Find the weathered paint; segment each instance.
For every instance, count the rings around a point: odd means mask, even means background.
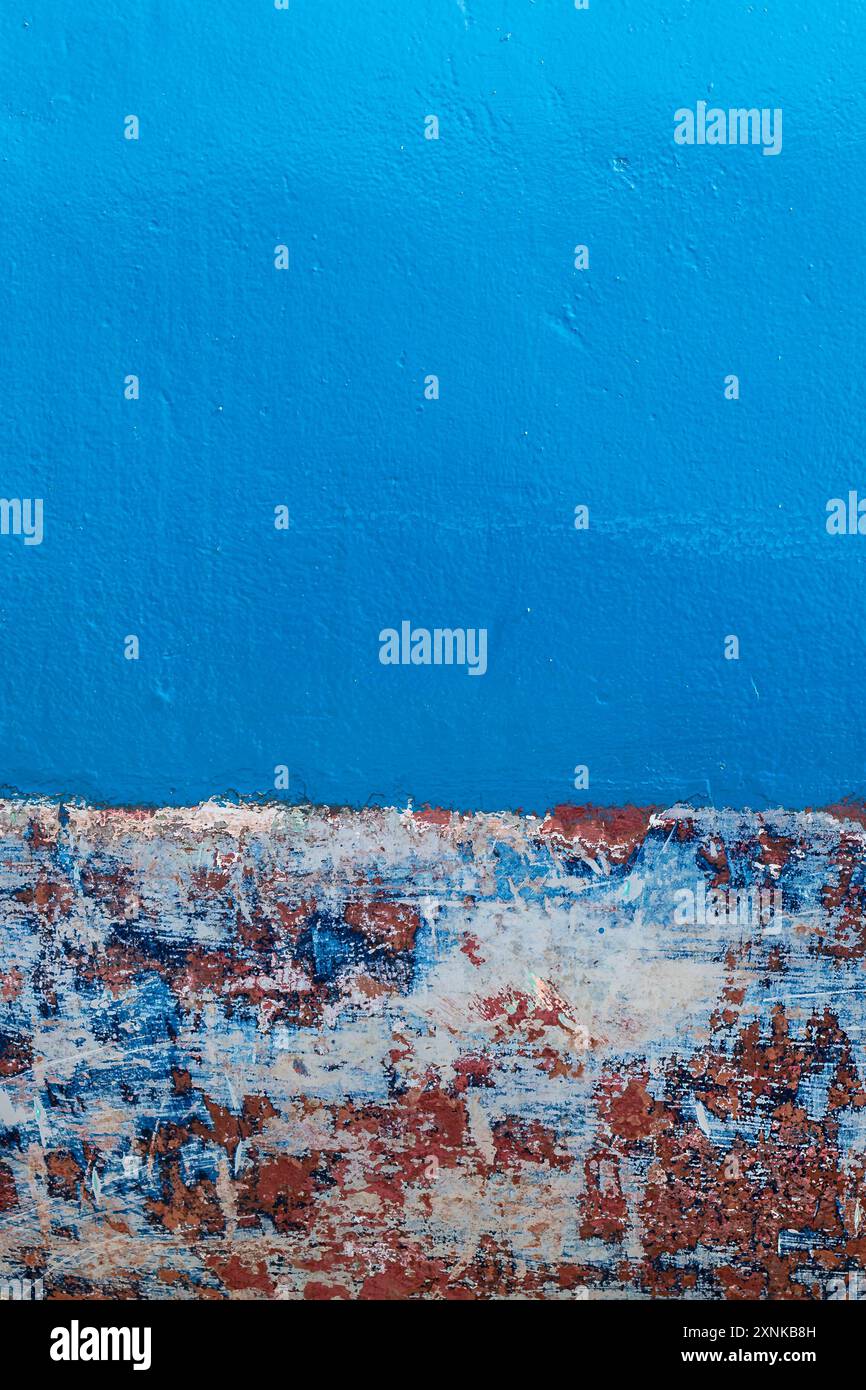
[[[866,816],[854,805],[801,814],[562,807],[547,817],[221,805],[149,812],[7,802],[0,805],[0,1279],[42,1279],[46,1297],[310,1298],[675,1297],[807,1299],[845,1296],[864,1271],[864,1011]],[[683,888],[701,905],[691,923],[676,918]],[[769,916],[752,917],[748,890],[766,892]]]

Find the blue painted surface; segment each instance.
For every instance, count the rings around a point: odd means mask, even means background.
[[[864,7],[811,0],[713,4],[595,0],[581,13],[566,0],[461,0],[421,7],[398,0],[209,3],[175,0],[118,7],[44,0],[0,18],[0,150],[3,185],[0,393],[3,496],[45,498],[43,545],[0,536],[0,778],[22,789],[119,801],[188,801],[214,792],[271,792],[275,764],[291,768],[290,797],[364,804],[369,798],[536,810],[566,799],[662,801],[692,795],[735,804],[819,802],[866,785],[862,575],[866,537],[828,537],[826,499],[866,486],[862,434]],[[784,109],[784,151],[674,146],[673,111],[700,101]],[[400,624],[488,627],[489,672],[380,666],[378,632]],[[589,792],[571,790],[574,764],[589,764]],[[590,531],[573,530],[574,504],[591,506]],[[141,400],[122,399],[126,374],[141,375]],[[740,636],[740,662],[722,660],[726,634]],[[140,141],[122,138],[126,114],[140,115]],[[441,400],[424,401],[426,374],[440,375]],[[575,244],[590,246],[590,271],[573,269]],[[275,244],[291,248],[291,270],[274,270]],[[738,373],[742,399],[725,401],[722,381]],[[441,140],[423,139],[425,115],[439,115]],[[272,526],[277,503],[292,510],[288,533]],[[123,660],[128,633],[140,636],[141,660]]]

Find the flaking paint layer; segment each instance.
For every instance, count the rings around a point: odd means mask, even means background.
[[[857,807],[798,814],[560,807],[548,817],[207,805],[148,813],[8,802],[0,805],[0,1276],[43,1278],[46,1296],[220,1298],[821,1298],[841,1296],[863,1268],[864,1107],[863,999],[865,830]]]

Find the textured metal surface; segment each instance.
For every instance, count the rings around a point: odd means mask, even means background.
[[[683,808],[605,812],[565,807],[545,819],[437,812],[351,812],[217,805],[148,814],[5,802],[0,810],[0,1277],[42,1279],[46,1296],[221,1298],[747,1297],[784,1299],[842,1297],[864,1265],[864,830],[856,807],[811,814],[741,815]]]
[[[865,792],[864,649],[858,632],[865,538],[827,534],[827,501],[864,488],[861,423],[866,5],[839,0],[594,0],[586,11],[567,0],[295,0],[283,11],[270,0],[141,0],[115,8],[100,0],[42,0],[0,14],[0,150],[6,211],[0,227],[0,317],[8,349],[0,358],[1,496],[45,499],[43,543],[0,535],[0,782],[18,791],[124,804],[189,804],[226,792],[274,794],[276,766],[290,769],[286,800],[357,806],[430,802],[459,809],[545,811],[574,794],[574,765],[590,767],[587,801],[657,803],[698,796],[714,805],[805,807]],[[489,631],[487,673],[379,664],[379,633],[402,624]],[[676,111],[699,103],[784,111],[782,149],[676,144]],[[739,636],[740,661],[723,659],[726,635]],[[140,659],[125,660],[126,636],[140,639]],[[589,507],[589,529],[574,530],[577,505]],[[739,376],[739,400],[725,399],[728,374]],[[274,529],[277,505],[291,513],[287,530]],[[124,138],[130,112],[139,120],[138,140]]]

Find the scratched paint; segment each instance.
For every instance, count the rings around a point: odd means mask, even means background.
[[[823,1298],[844,1296],[864,1270],[864,1013],[866,814],[851,805],[813,813],[561,808],[546,817],[208,804],[147,812],[6,801],[0,811],[0,1278],[42,1280],[45,1296],[216,1298]]]

